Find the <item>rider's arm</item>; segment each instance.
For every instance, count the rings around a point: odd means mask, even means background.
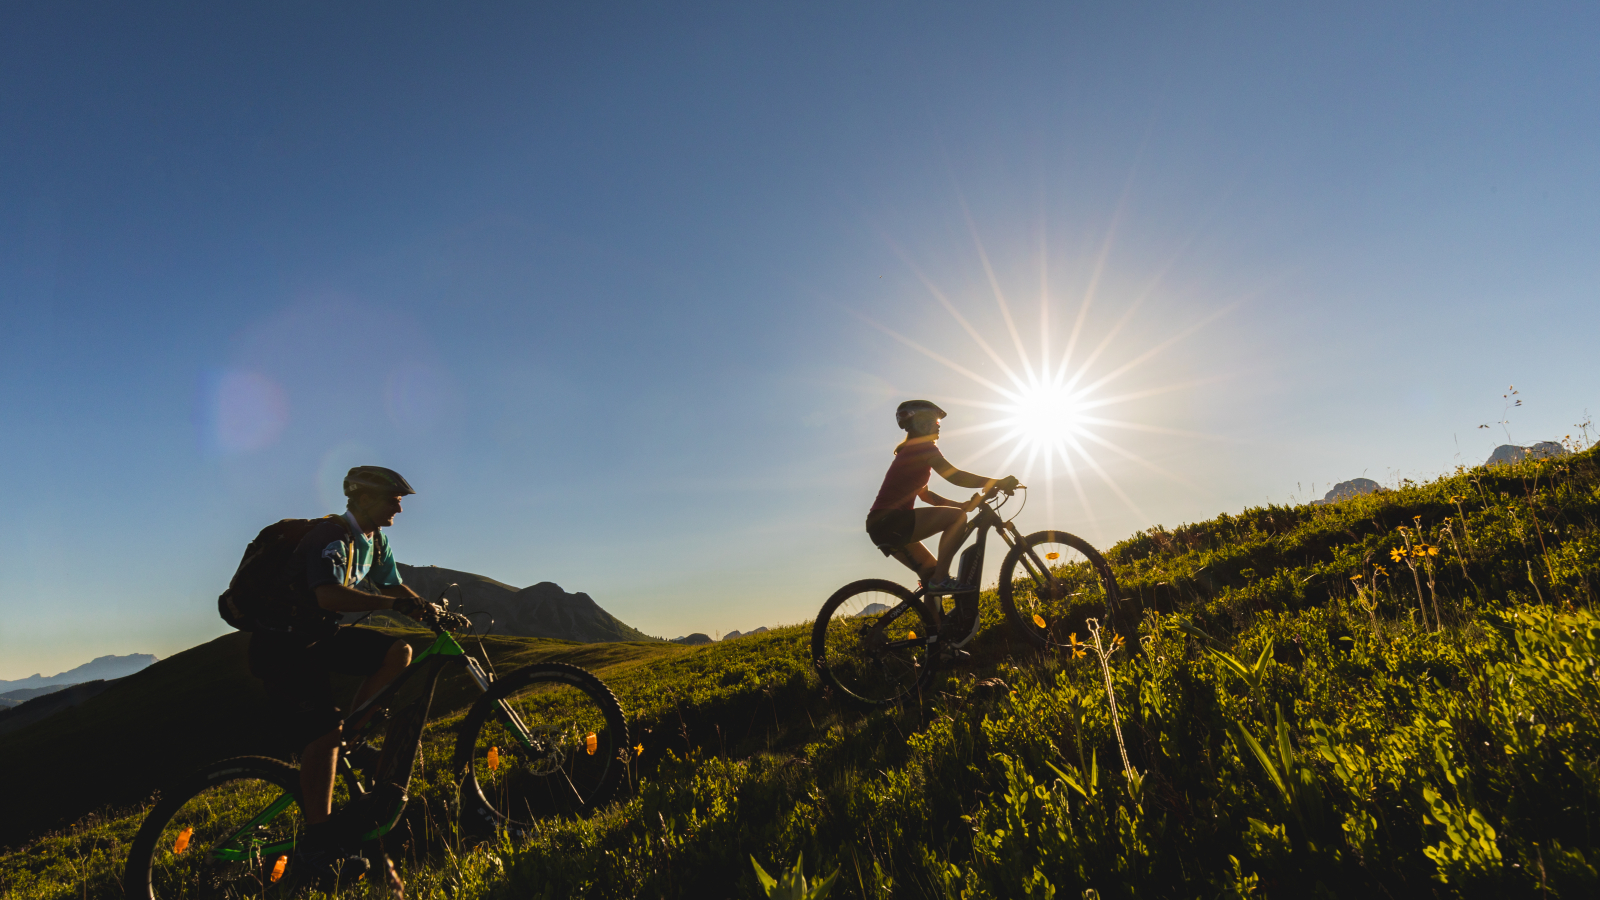
[[[403,585],[383,589],[384,594],[380,595],[371,594],[338,584],[324,584],[316,587],[314,592],[318,605],[323,609],[335,612],[360,612],[389,609],[393,607],[395,598],[401,596],[413,597],[416,595]],[[390,593],[403,590],[404,594]]]
[[[1014,477],[1001,478],[987,478],[960,470],[952,465],[939,454],[930,462],[935,471],[948,481],[960,487],[983,491],[987,491],[995,485],[1010,482],[1014,485],[1015,481]]]
[[[963,504],[953,501],[936,494],[925,487],[917,494],[918,498],[931,506],[942,507],[959,507]]]

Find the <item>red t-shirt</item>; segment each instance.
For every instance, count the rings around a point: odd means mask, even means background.
[[[928,486],[933,463],[942,458],[934,441],[915,441],[909,440],[896,447],[895,457],[888,470],[871,509],[912,509],[917,495]]]

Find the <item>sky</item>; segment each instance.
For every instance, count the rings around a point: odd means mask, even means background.
[[[1029,484],[1021,529],[1064,528],[1105,547],[1141,529],[1314,497],[1355,476],[1392,484],[1483,462],[1496,445],[1572,437],[1596,406],[1593,337],[1600,325],[1600,8],[1592,4],[1207,3],[539,4],[115,4],[16,2],[0,5],[0,680],[61,671],[105,653],[172,653],[227,632],[214,607],[251,536],[268,522],[337,510],[341,472],[358,463],[396,467],[418,489],[389,533],[400,561],[585,592],[626,623],[664,638],[808,621],[833,589],[859,577],[911,578],[872,547],[861,526],[898,439],[892,412],[901,399],[931,398],[949,410],[941,447],[956,466]],[[1061,393],[1064,445],[1035,455],[1003,407]]]

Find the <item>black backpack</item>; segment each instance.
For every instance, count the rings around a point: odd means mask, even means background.
[[[248,546],[227,590],[218,597],[219,614],[231,627],[248,632],[288,632],[326,629],[339,615],[322,610],[302,588],[303,574],[295,559],[295,550],[309,532],[330,519],[340,521],[353,544],[348,521],[343,515],[335,514],[317,519],[283,519],[264,528]],[[353,552],[347,551],[346,560],[353,561]],[[375,561],[381,550],[381,546],[375,549]]]

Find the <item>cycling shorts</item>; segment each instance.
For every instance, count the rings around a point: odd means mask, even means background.
[[[866,520],[866,529],[869,537],[887,557],[912,542],[916,523],[914,510],[898,509],[878,509],[870,511]]]
[[[298,749],[339,727],[343,717],[341,707],[334,701],[330,675],[334,673],[361,676],[369,675],[381,668],[390,649],[399,639],[368,628],[346,626],[311,642],[301,634],[257,632],[252,634],[249,649],[250,672],[263,681],[268,699],[275,707],[291,747]]]

